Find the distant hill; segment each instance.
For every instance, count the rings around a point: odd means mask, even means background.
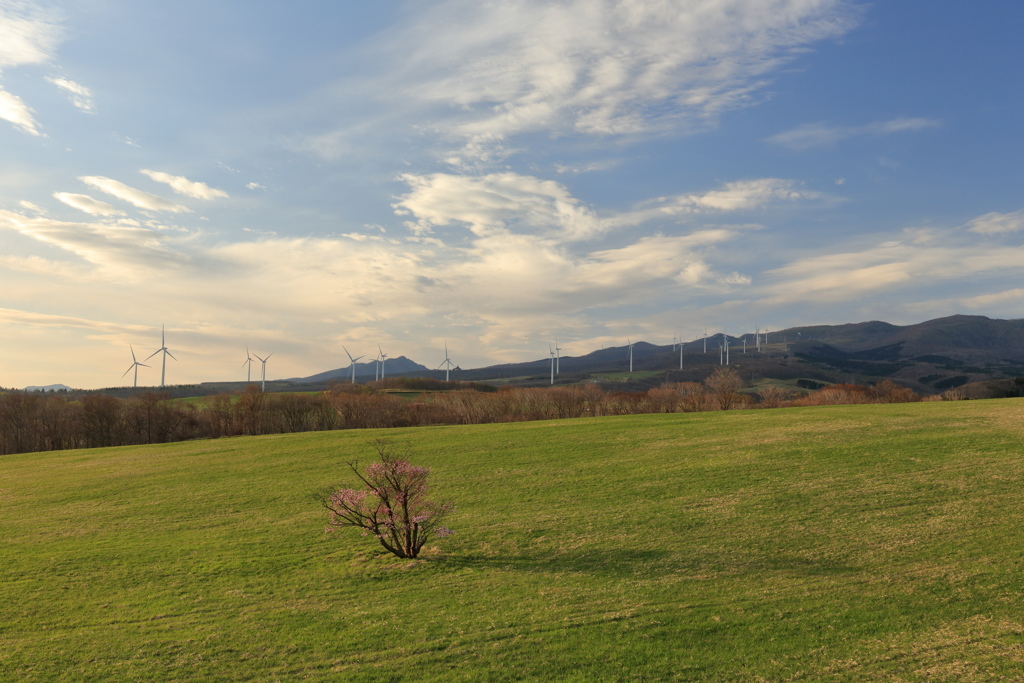
[[[748,382],[767,378],[790,381],[803,379],[816,383],[856,382],[869,383],[891,379],[922,393],[936,393],[966,384],[1024,376],[1024,320],[1001,320],[978,316],[956,315],[905,326],[876,321],[834,325],[804,326],[772,331],[758,352],[752,335],[729,336],[729,364]],[[561,356],[556,383],[563,384],[585,381],[605,381],[624,391],[643,390],[667,381],[701,381],[725,360],[721,334],[684,343],[682,370],[679,366],[679,348],[640,341],[633,344],[633,374],[629,375],[629,349],[627,345],[599,349],[581,356]],[[490,381],[525,386],[550,386],[551,358],[543,357],[536,360],[452,371],[451,378],[466,381]],[[431,377],[444,380],[444,370],[430,369],[403,356],[386,360],[385,376]],[[343,367],[286,382],[320,384],[351,378],[351,368]],[[363,382],[375,378],[374,362],[356,363],[356,380]]]
[[[28,386],[23,390],[27,392],[39,392],[62,391],[69,391],[72,389],[64,384],[51,384],[53,385],[39,386]]]
[[[848,382],[864,383],[892,379],[923,393],[935,393],[967,383],[1024,376],[1024,320],[1001,320],[978,316],[955,315],[903,327],[879,321],[846,324],[795,327],[771,332],[767,343],[758,353],[752,335],[741,337],[729,336],[729,364],[748,380],[771,378],[789,380],[802,378],[823,383]],[[683,367],[680,371],[678,347],[638,342],[633,345],[633,368],[638,378],[619,380],[624,390],[639,390],[667,381],[696,381],[704,378],[725,359],[719,334],[706,340],[700,339],[683,344]],[[629,373],[629,352],[627,346],[605,348],[580,357],[561,357],[559,381],[575,381],[599,373]],[[459,379],[520,378],[519,383],[541,385],[550,383],[550,360],[545,358],[531,362],[498,365],[460,372]]]
[[[413,361],[404,356],[386,359],[383,366],[385,377],[404,375],[416,375],[430,371],[427,367]],[[338,380],[350,379],[352,375],[351,365],[327,371],[301,378],[293,378],[284,381],[298,383],[323,383]],[[376,378],[378,370],[376,362],[356,362],[355,367],[355,376],[357,380],[365,381]]]

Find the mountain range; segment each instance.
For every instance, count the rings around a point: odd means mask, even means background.
[[[729,336],[729,364],[747,381],[769,378],[784,380],[800,379],[821,383],[849,382],[868,383],[891,379],[922,393],[934,393],[973,382],[1024,376],[1024,320],[1001,320],[978,316],[956,315],[904,326],[878,321],[833,325],[800,326],[771,332],[759,351],[752,335]],[[683,369],[679,368],[679,347],[639,342],[632,344],[634,378],[618,378],[624,390],[638,390],[667,381],[699,381],[726,359],[720,333],[683,344]],[[629,373],[629,346],[600,349],[585,355],[560,357],[557,383],[584,381],[602,373]],[[475,381],[496,380],[521,385],[550,384],[550,358],[531,361],[453,371],[452,379]],[[387,360],[386,375],[444,378],[443,370],[431,370],[404,357]],[[289,381],[297,383],[319,383],[350,378],[348,366]],[[376,376],[373,362],[356,364],[357,381]]]

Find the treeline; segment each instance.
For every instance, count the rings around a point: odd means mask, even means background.
[[[887,381],[875,386],[831,385],[800,398],[770,386],[755,394],[741,393],[742,384],[736,372],[726,369],[714,372],[703,382],[672,383],[640,393],[606,391],[597,384],[544,388],[461,388],[424,394],[423,400],[411,401],[370,386],[341,384],[326,392],[314,394],[263,393],[255,384],[239,394],[223,394],[194,401],[168,400],[165,394],[151,392],[127,399],[95,394],[74,401],[59,395],[11,391],[0,396],[0,454],[68,449],[161,443],[194,439],[341,429],[384,428],[432,425],[473,424],[634,414],[688,412],[785,406],[920,401],[920,397],[910,390]],[[388,388],[414,389],[397,379]]]

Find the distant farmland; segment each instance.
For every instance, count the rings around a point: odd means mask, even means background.
[[[1024,399],[629,416],[453,427],[308,433],[2,456],[0,669],[7,680],[612,680],[991,680],[1020,677],[1024,660]],[[322,532],[326,518],[312,492],[345,478],[345,461],[370,459],[369,441],[382,436],[408,442],[433,472],[435,497],[459,504],[448,524],[457,531],[421,562],[381,556],[371,539]]]

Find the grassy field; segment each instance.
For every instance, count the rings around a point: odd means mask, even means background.
[[[386,436],[409,442],[435,476],[435,497],[460,505],[448,524],[457,531],[424,560],[403,562],[381,555],[369,539],[323,531],[326,518],[311,492],[345,478],[344,461],[370,458],[369,441],[383,432],[341,432],[230,439],[142,447],[5,456],[0,461],[0,679],[25,681],[190,680],[501,681],[524,680],[882,680],[905,681],[1022,680],[1024,656],[1024,399],[641,416],[391,431]]]

